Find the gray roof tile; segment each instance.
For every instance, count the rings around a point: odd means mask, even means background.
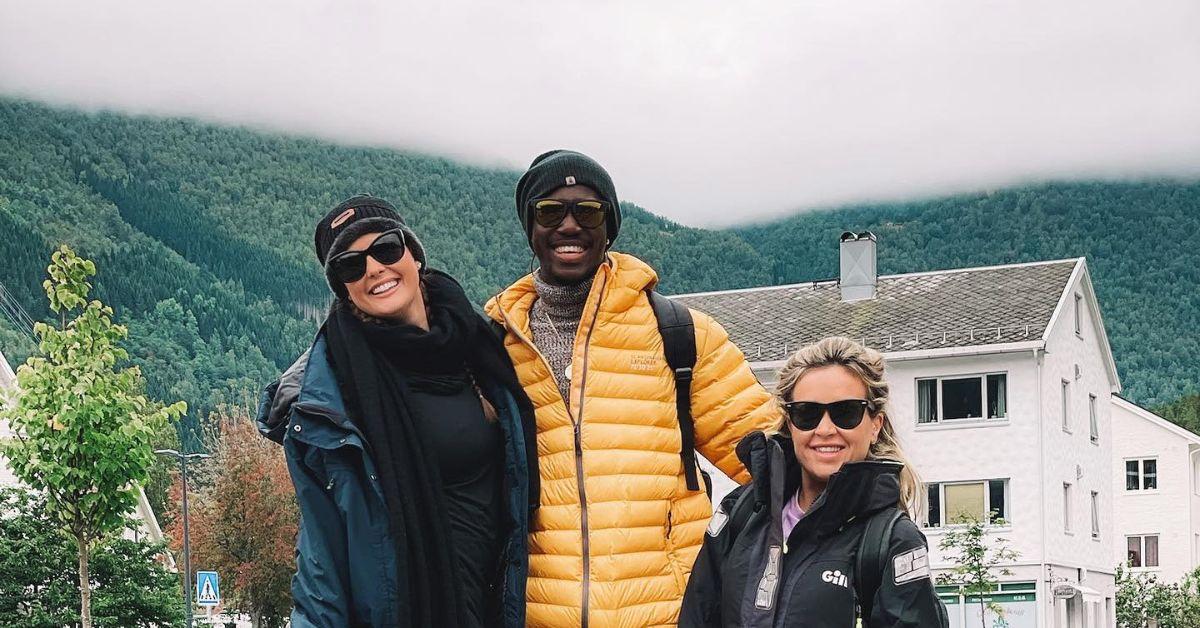
[[[876,298],[855,302],[842,302],[837,281],[830,281],[765,288],[684,295],[673,297],[692,308],[708,313],[724,326],[732,338],[752,362],[780,360],[799,347],[833,334],[853,337],[877,349],[889,352],[1008,343],[1039,339],[1046,328],[1078,260],[1049,262],[878,277]]]

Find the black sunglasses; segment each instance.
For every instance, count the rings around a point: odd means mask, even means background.
[[[330,258],[327,264],[334,277],[343,283],[350,284],[362,278],[366,271],[366,259],[368,255],[380,263],[386,265],[398,262],[404,255],[406,248],[403,234],[400,229],[392,229],[382,233],[371,242],[366,250],[348,251]]]
[[[565,201],[554,199],[536,199],[529,203],[535,221],[541,226],[547,228],[555,228],[562,224],[569,212],[573,216],[580,227],[590,229],[597,228],[604,223],[606,215],[610,208],[610,204],[604,201],[596,200],[583,200]]]
[[[796,401],[784,403],[783,407],[792,425],[800,431],[810,431],[816,429],[827,411],[835,427],[847,430],[854,429],[861,423],[870,404],[864,399],[845,399],[829,403],[823,403],[808,401]]]

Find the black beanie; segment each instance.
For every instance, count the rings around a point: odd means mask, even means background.
[[[346,297],[345,285],[331,275],[327,263],[329,258],[347,250],[352,243],[364,234],[399,229],[404,233],[405,245],[423,269],[426,265],[426,255],[421,242],[392,205],[383,199],[363,194],[359,194],[340,203],[327,213],[318,224],[314,236],[314,242],[318,259],[325,268],[327,280],[332,290],[340,297]]]
[[[606,233],[610,244],[616,240],[621,222],[621,211],[615,188],[609,175],[600,164],[579,152],[559,149],[544,153],[535,158],[517,184],[515,197],[518,216],[528,238],[532,232],[532,216],[529,210],[530,201],[544,197],[559,187],[573,185],[584,185],[594,190],[602,200],[610,204],[613,208],[606,216]]]

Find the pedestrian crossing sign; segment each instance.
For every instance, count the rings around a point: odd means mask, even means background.
[[[209,606],[216,606],[220,604],[220,599],[219,578],[217,572],[213,571],[198,571],[196,574],[196,599],[198,605]]]

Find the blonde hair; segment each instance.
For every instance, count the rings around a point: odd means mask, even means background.
[[[868,411],[874,416],[882,416],[882,425],[877,438],[871,445],[867,456],[867,460],[887,460],[901,463],[899,507],[915,519],[920,511],[923,494],[921,480],[903,452],[890,418],[888,404],[889,386],[885,379],[885,362],[881,353],[846,337],[827,337],[813,344],[803,347],[790,356],[780,372],[775,394],[781,403],[789,402],[797,382],[809,371],[817,368],[834,365],[842,366],[858,376],[867,388]],[[786,413],[776,430],[788,436]]]

